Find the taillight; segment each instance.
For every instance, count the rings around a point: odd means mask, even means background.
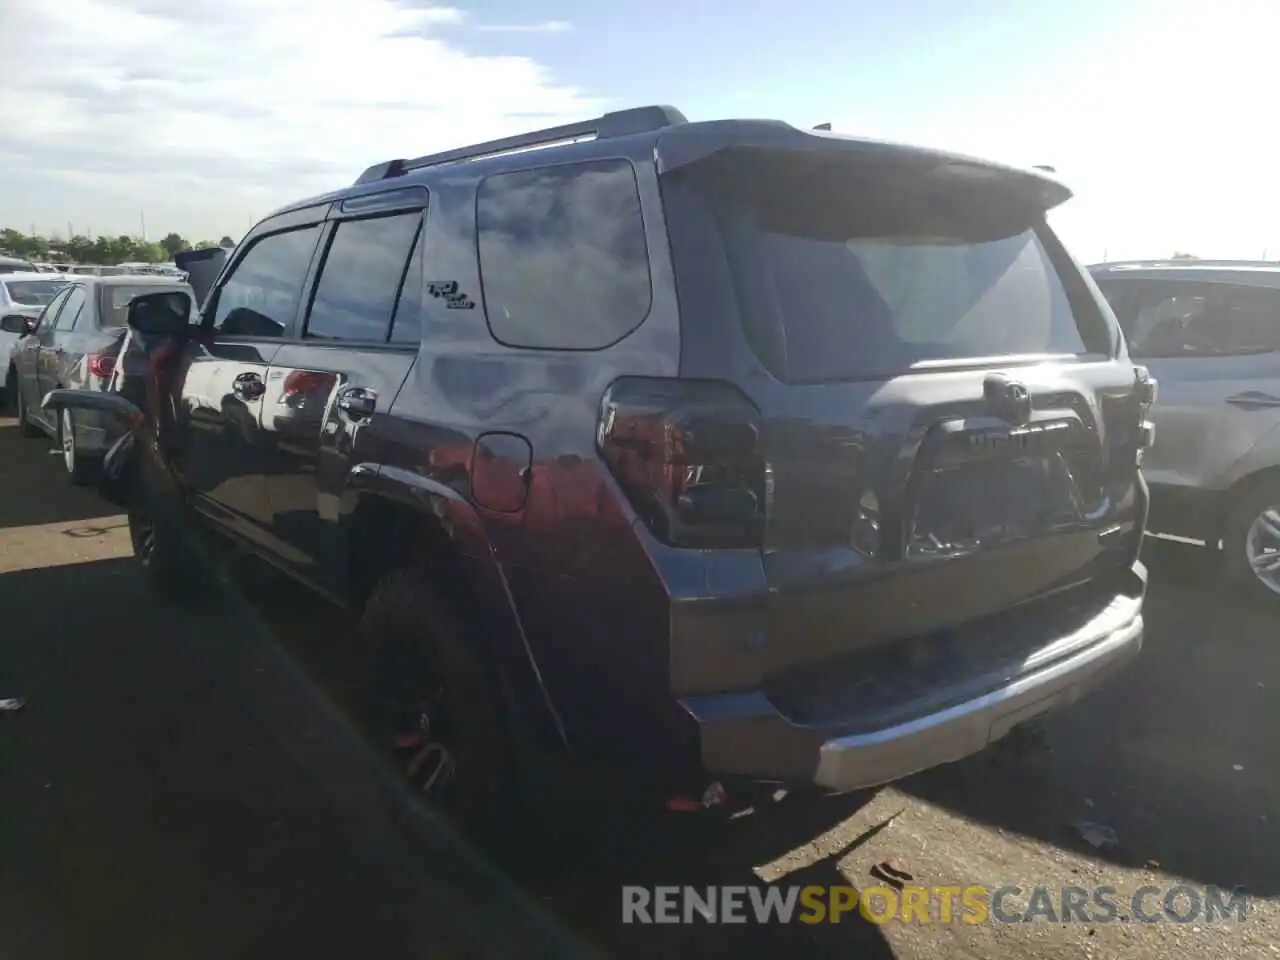
[[[1134,395],[1140,411],[1137,462],[1141,466],[1146,452],[1155,444],[1155,427],[1147,417],[1158,396],[1158,381],[1152,377],[1147,367],[1135,365],[1135,378]]]
[[[656,537],[671,545],[702,547],[748,547],[761,545],[771,496],[768,467],[761,452],[759,410],[731,384],[715,381],[693,381],[627,377],[615,381],[603,396],[597,443],[606,463],[635,510]]]
[[[114,371],[116,360],[115,356],[98,354],[88,356],[86,364],[87,370],[92,376],[102,379],[109,379]]]
[[[1135,366],[1135,395],[1144,416],[1156,401],[1158,394],[1158,381],[1153,377],[1145,366]]]
[[[285,402],[289,397],[304,394],[308,394],[322,390],[327,391],[334,381],[335,375],[331,373],[303,370],[292,370],[286,375],[283,384],[280,402]]]

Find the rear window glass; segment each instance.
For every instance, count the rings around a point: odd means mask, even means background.
[[[31,280],[29,281],[7,281],[4,285],[12,302],[25,306],[44,306],[51,302],[56,293],[65,285],[65,281],[57,280]]]
[[[794,382],[890,376],[929,361],[954,361],[1018,355],[1081,355],[1090,351],[1066,289],[1042,239],[1042,212],[1032,204],[999,201],[999,195],[904,175],[869,175],[854,169],[790,170],[782,163],[718,177],[706,186],[735,279],[749,340],[775,375]],[[1092,338],[1093,349],[1107,350],[1106,339]]]
[[[478,244],[484,301],[490,329],[497,340],[512,346],[552,349],[599,349],[614,343],[639,326],[649,313],[651,298],[649,265],[636,178],[627,160],[605,160],[493,175],[481,183],[477,199]]]
[[[153,284],[132,284],[110,285],[103,284],[100,289],[100,325],[105,328],[125,327],[126,323],[129,303],[136,297],[144,294],[183,289],[179,287],[171,288],[163,285]]]

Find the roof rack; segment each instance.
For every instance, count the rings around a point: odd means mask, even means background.
[[[410,159],[393,159],[368,167],[354,183],[359,185],[400,176],[412,170],[464,160],[469,160],[588,139],[604,139],[654,131],[687,122],[683,114],[672,106],[646,106],[607,113],[592,120],[538,130]]]
[[[1270,260],[1175,258],[1170,257],[1119,261],[1105,261],[1092,265],[1099,268],[1116,269],[1114,268],[1133,269],[1167,266],[1188,267],[1206,266],[1215,267],[1251,267],[1255,266],[1280,267],[1280,262]]]

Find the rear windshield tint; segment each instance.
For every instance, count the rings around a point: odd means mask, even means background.
[[[127,284],[113,285],[103,284],[100,288],[100,325],[105,328],[117,328],[126,326],[129,303],[136,297],[145,294],[184,289],[180,287],[171,287],[153,283],[151,284]]]
[[[935,182],[918,172],[871,171],[774,158],[768,163],[722,164],[697,178],[714,214],[734,278],[746,332],[756,352],[776,376],[792,382],[891,376],[930,361],[958,361],[1019,355],[1080,355],[1107,350],[1106,331],[1078,323],[1072,300],[1045,242],[1049,238],[1040,208],[1015,196],[1003,197],[988,184],[982,190]]]
[[[46,306],[66,283],[61,280],[30,280],[28,281],[6,281],[4,285],[12,302],[24,306]]]

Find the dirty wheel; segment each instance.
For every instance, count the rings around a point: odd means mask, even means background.
[[[360,623],[361,636],[372,655],[372,722],[413,790],[462,826],[472,828],[491,823],[508,780],[510,748],[495,687],[484,660],[453,611],[436,596],[422,571],[404,570],[388,575],[371,596]]]
[[[1269,482],[1258,486],[1235,504],[1228,519],[1224,537],[1225,567],[1228,579],[1235,585],[1252,594],[1256,599],[1280,605],[1280,483]]]

